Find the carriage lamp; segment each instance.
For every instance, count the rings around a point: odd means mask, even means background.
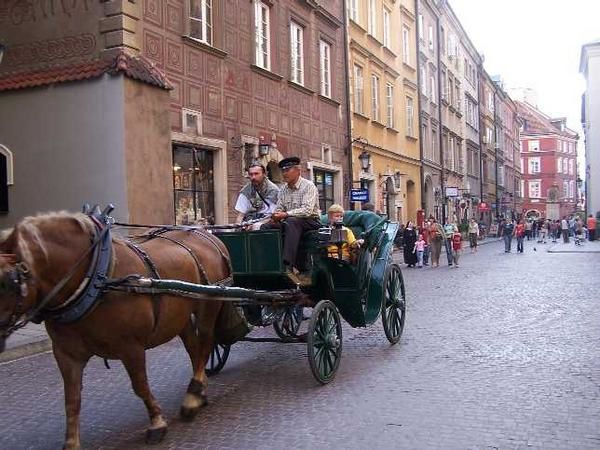
[[[371,157],[370,153],[365,150],[364,149],[358,157],[360,161],[362,169],[365,173],[368,169],[370,165],[370,161]]]
[[[0,43],[0,64],[1,64],[6,48],[6,46],[4,44]]]

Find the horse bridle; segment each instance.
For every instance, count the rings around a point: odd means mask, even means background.
[[[19,319],[24,312],[23,307],[24,301],[28,294],[27,280],[32,276],[29,267],[23,262],[15,262],[10,270],[5,271],[5,275],[0,280],[0,290],[5,290],[13,294],[16,299],[12,312],[8,320],[0,322],[0,337],[5,339],[16,330],[23,327],[28,322],[24,321],[18,324]],[[0,254],[0,256],[9,259],[15,259],[16,255],[12,254]]]

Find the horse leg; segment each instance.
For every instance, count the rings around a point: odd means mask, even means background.
[[[146,444],[155,444],[161,442],[167,432],[167,421],[163,418],[160,406],[152,394],[149,387],[146,370],[145,351],[142,347],[131,352],[127,356],[122,357],[122,361],[129,375],[133,389],[137,396],[143,400],[148,412],[150,420],[150,426],[146,431]]]
[[[65,400],[66,425],[65,440],[63,450],[80,450],[80,422],[79,418],[81,406],[81,397],[83,370],[90,358],[76,359],[62,350],[56,345],[53,345],[53,352],[63,379]]]
[[[201,365],[201,361],[200,352],[201,348],[200,341],[197,331],[197,319],[194,315],[190,320],[188,325],[180,335],[192,364],[193,376],[188,386],[180,411],[181,418],[185,420],[192,420],[198,413],[201,408],[207,404],[207,400],[205,391],[206,389],[207,379],[204,370],[204,365]]]

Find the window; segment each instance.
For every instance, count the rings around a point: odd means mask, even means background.
[[[524,194],[525,191],[524,182],[525,184],[524,180],[520,180],[520,187],[519,185],[520,190],[518,194],[519,194],[519,197],[522,197]]]
[[[421,40],[423,39],[423,30],[424,26],[423,15],[421,14],[419,14],[418,19],[418,35]]]
[[[213,165],[213,152],[208,150],[177,145],[173,149],[173,178],[176,224],[192,224],[200,220],[204,220],[210,224],[215,221]]]
[[[410,64],[410,31],[407,27],[403,26],[402,33],[403,55],[403,62],[407,64]]]
[[[567,181],[563,181],[563,198],[565,198],[569,197],[569,182]]]
[[[504,175],[504,169],[505,169],[503,165],[499,165],[498,168],[498,183],[500,186],[504,186],[504,180],[505,182]]]
[[[487,106],[490,112],[494,112],[494,101],[492,92],[488,91],[487,92]]]
[[[539,156],[534,158],[529,158],[529,162],[528,169],[529,173],[532,174],[540,173],[540,160]]]
[[[371,119],[375,121],[379,121],[379,77],[375,75],[371,75]]]
[[[319,196],[319,206],[322,211],[327,211],[329,207],[335,203],[334,198],[334,173],[321,170],[314,169],[313,174],[314,182],[317,187]]]
[[[435,77],[432,73],[430,76],[430,98],[431,102],[435,103],[436,101],[436,94],[435,96],[436,90],[435,81]]]
[[[567,174],[568,172],[568,158],[563,158],[563,168],[562,173]]]
[[[540,151],[540,147],[539,140],[529,140],[528,143],[528,151],[531,152],[535,152]]]
[[[442,101],[447,101],[448,97],[448,81],[447,77],[446,72],[447,71],[443,70],[441,72],[441,79],[442,85],[441,90],[442,88],[441,95],[440,93]]]
[[[369,0],[368,17],[368,33],[373,36],[377,35],[376,34],[376,0]]]
[[[323,96],[327,97],[331,97],[331,45],[321,39],[320,44],[320,63],[321,83],[321,87],[320,91]]]
[[[354,106],[355,112],[360,114],[364,114],[363,103],[363,72],[361,67],[357,65],[354,65]]]
[[[255,57],[256,61],[256,65],[265,69],[270,70],[270,35],[269,12],[269,7],[261,1],[257,0],[255,2],[255,25],[256,53]]]
[[[390,83],[386,83],[386,100],[387,122],[387,127],[394,128],[394,108],[393,89],[393,85]]]
[[[410,97],[406,97],[406,136],[414,136],[414,108],[413,99]]]
[[[540,181],[530,181],[528,182],[529,190],[529,197],[532,198],[540,198],[541,189],[540,182]]]
[[[574,175],[574,161],[573,159],[569,159],[569,175]]]
[[[420,70],[420,81],[421,93],[425,96],[427,96],[427,74],[426,69],[424,65],[421,65]]]
[[[431,160],[439,163],[440,161],[440,156],[438,150],[438,141],[439,143],[437,129],[433,127],[432,126],[431,132],[431,136],[432,140],[431,143]]]
[[[556,161],[557,161],[557,173],[561,173],[562,171],[562,158],[560,157],[558,157]]]
[[[570,193],[569,198],[575,198],[576,196],[575,187],[575,183],[572,179],[569,183],[569,185]]]
[[[209,45],[212,45],[212,0],[190,0],[190,36],[203,42]]]
[[[390,48],[391,48],[390,29],[390,11],[385,8],[384,7],[383,14],[383,43],[385,47]]]
[[[358,23],[359,19],[359,13],[358,6],[359,0],[350,0],[349,3],[350,17],[354,22]]]
[[[428,45],[430,50],[433,50],[434,48],[434,43],[433,39],[434,39],[433,31],[433,27],[430,25],[429,24],[428,31]]]
[[[524,160],[524,158],[520,158],[520,164],[521,172],[522,174],[526,174]]]
[[[304,84],[304,67],[303,44],[303,28],[294,22],[291,22],[290,29],[291,33],[290,40],[291,50],[290,48],[291,58],[291,80],[296,83],[302,85]]]
[[[440,27],[440,51],[442,55],[445,55],[446,51],[445,33],[445,29],[442,27]]]

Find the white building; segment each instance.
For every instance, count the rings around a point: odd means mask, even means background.
[[[600,210],[600,41],[583,45],[580,62],[580,72],[584,75],[587,85],[586,90],[582,98],[582,125],[585,137],[585,150],[586,164],[585,168],[586,190],[586,207],[587,213],[596,215]]]

